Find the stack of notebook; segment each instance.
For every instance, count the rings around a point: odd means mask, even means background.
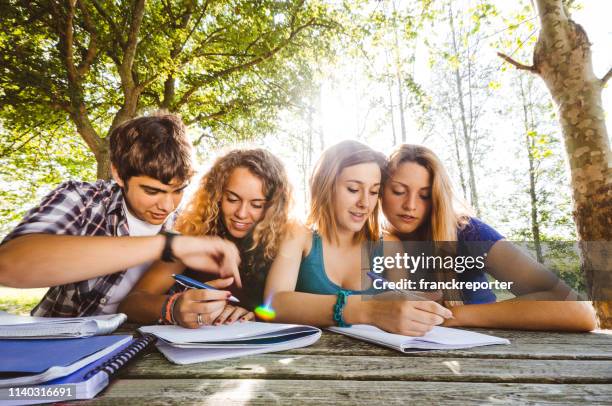
[[[125,315],[116,315],[69,319],[35,318],[8,315],[0,313],[0,333],[2,337],[10,336],[14,338],[0,340],[0,391],[3,395],[2,405],[30,404],[92,398],[107,386],[112,375],[126,363],[154,342],[156,337],[148,335],[135,339],[130,335],[90,336],[93,334],[111,333],[125,320]],[[14,389],[34,385],[38,388],[52,387],[65,389],[60,397],[5,397],[11,387],[11,393],[20,393]],[[11,326],[10,321],[17,322]]]
[[[110,334],[118,328],[127,319],[126,315],[121,313],[115,314],[85,317],[60,318],[21,316],[13,315],[0,311],[0,338],[14,338],[18,339],[29,338],[55,338],[86,337],[96,335]]]
[[[153,334],[158,337],[157,347],[166,357],[170,361],[177,364],[186,364],[231,358],[255,354],[282,351],[307,346],[316,342],[321,337],[321,330],[312,326],[250,322],[243,322],[230,325],[214,326],[203,326],[197,329],[188,329],[177,326],[145,326],[140,328],[140,332]]]

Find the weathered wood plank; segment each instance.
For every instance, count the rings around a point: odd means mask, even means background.
[[[529,343],[537,343],[546,344],[550,343],[578,345],[612,345],[612,330],[598,331],[587,333],[552,332],[540,331],[501,330],[481,329],[466,329],[468,330],[503,337],[513,341]]]
[[[475,329],[471,328],[466,330],[474,331],[501,337],[506,338],[518,344],[561,344],[583,346],[597,345],[606,346],[612,346],[612,330],[606,330],[587,333],[546,332],[536,331],[503,330],[487,329]],[[135,324],[128,323],[120,327],[115,334],[134,333],[139,326]],[[338,336],[337,334],[326,331],[325,330],[323,336]]]
[[[502,345],[479,347],[462,350],[440,351],[427,351],[408,354],[404,355],[396,351],[373,344],[332,333],[324,333],[319,341],[312,346],[285,351],[286,354],[341,355],[388,356],[434,357],[485,358],[502,358],[515,359],[519,358],[532,359],[605,360],[612,360],[612,342],[604,345],[589,345],[522,342],[513,338],[510,345]]]
[[[612,335],[604,334],[587,333],[583,334],[489,330],[474,330],[510,339],[512,344],[505,346],[490,346],[480,347],[463,350],[441,351],[426,351],[404,355],[393,350],[337,334],[325,331],[319,341],[311,346],[287,351],[282,354],[318,355],[404,356],[437,358],[444,357],[471,358],[535,359],[582,360],[612,360]],[[119,330],[124,333],[132,333],[136,330],[134,325]]]
[[[586,385],[506,384],[437,382],[387,382],[383,385],[375,381],[319,381],[297,380],[274,381],[253,379],[229,380],[198,379],[140,380],[124,379],[114,382],[100,397],[88,402],[79,402],[75,404],[116,405],[187,405],[198,404],[231,406],[236,405],[304,404],[355,405],[457,404],[461,405],[503,403],[532,403],[552,405],[581,404],[610,404],[612,400],[612,385]]]
[[[176,365],[169,363],[160,353],[150,353],[125,368],[121,373],[122,378],[156,379],[197,378],[230,379],[314,379],[349,380],[414,381],[500,382],[533,383],[612,383],[612,361],[495,359],[463,358],[439,358],[341,356],[321,355],[266,354],[188,365]]]

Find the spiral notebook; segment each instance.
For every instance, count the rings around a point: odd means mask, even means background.
[[[104,389],[109,383],[114,374],[119,370],[127,363],[150,347],[156,340],[155,336],[150,334],[146,334],[141,337],[133,339],[96,361],[85,366],[69,375],[45,382],[40,386],[53,385],[65,385],[66,388],[70,387],[74,392],[73,396],[69,398],[51,398],[31,400],[20,400],[15,402],[9,401],[2,401],[2,406],[15,405],[47,403],[62,401],[85,399],[90,399],[94,397]]]
[[[78,339],[32,339],[26,340],[0,339],[0,388],[38,384],[68,375],[96,361],[133,340],[131,335],[114,335],[112,336],[100,336]]]

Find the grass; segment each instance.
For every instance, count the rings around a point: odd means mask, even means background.
[[[34,289],[17,289],[4,287],[0,287],[0,310],[19,315],[29,315],[30,310],[37,304],[44,295],[47,290],[46,288]]]

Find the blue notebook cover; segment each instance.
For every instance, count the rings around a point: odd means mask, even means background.
[[[48,403],[52,402],[82,399],[90,399],[94,397],[108,385],[112,376],[122,367],[134,357],[156,341],[155,337],[148,334],[140,338],[133,339],[126,343],[121,345],[110,353],[74,372],[69,375],[51,380],[43,383],[42,386],[53,385],[68,385],[73,391],[70,398],[64,398],[26,399],[12,402],[8,400],[7,405],[18,405]]]
[[[133,338],[133,340],[121,346],[117,349],[96,361],[80,369],[69,375],[46,382],[43,384],[45,385],[74,384],[80,384],[85,382],[98,373],[102,373],[106,374],[108,379],[109,374],[100,369],[99,368],[116,356],[120,354],[133,343],[137,340]],[[97,369],[99,372],[94,373]]]
[[[4,339],[0,340],[0,375],[12,373],[22,375],[41,373],[54,366],[69,366],[82,359],[125,339],[126,335],[111,335],[109,336],[97,336],[85,338],[69,339],[42,339],[22,340]]]
[[[153,335],[148,334],[140,338],[135,338],[119,347],[115,350],[94,362],[89,364],[82,368],[67,376],[45,382],[44,385],[69,384],[78,384],[86,382],[96,375],[101,373],[105,375],[107,379],[115,373],[129,361],[157,340]]]

